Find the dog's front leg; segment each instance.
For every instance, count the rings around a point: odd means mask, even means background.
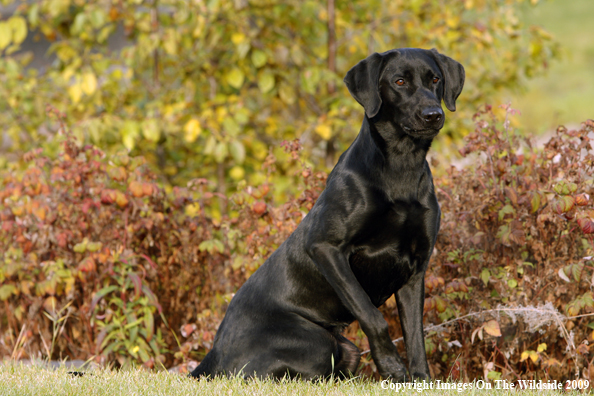
[[[419,380],[430,379],[430,373],[426,356],[423,328],[424,290],[424,278],[425,272],[421,271],[412,276],[406,284],[396,293],[399,315],[405,343],[409,365],[409,370],[413,380],[417,379]]]
[[[369,297],[356,278],[350,267],[346,256],[338,247],[326,242],[316,242],[308,245],[306,249],[309,255],[336,292],[341,301],[358,321],[368,338],[372,355],[381,375],[386,378],[391,377],[396,381],[406,381],[406,368],[390,338],[387,323],[378,309],[374,306]]]

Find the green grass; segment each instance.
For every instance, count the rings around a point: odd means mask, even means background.
[[[0,396],[49,395],[53,396],[118,395],[266,395],[380,395],[394,394],[417,395],[471,395],[486,394],[507,395],[515,391],[493,390],[489,391],[476,389],[459,392],[455,390],[427,390],[419,392],[413,389],[398,392],[394,389],[383,389],[381,383],[356,379],[348,381],[322,381],[317,383],[301,381],[244,381],[240,379],[199,381],[172,373],[130,369],[118,371],[105,369],[92,371],[81,377],[70,376],[64,367],[56,370],[50,370],[37,366],[25,366],[8,362],[0,363]],[[553,391],[528,391],[521,392],[525,396],[553,394]]]
[[[589,118],[594,118],[594,24],[591,19],[594,14],[594,0],[540,0],[536,7],[526,6],[523,12],[523,19],[526,24],[541,26],[554,35],[561,45],[563,52],[561,61],[552,62],[546,75],[540,76],[529,81],[527,93],[510,98],[513,106],[522,112],[521,120],[528,132],[541,133],[555,129],[559,125],[575,125]]]

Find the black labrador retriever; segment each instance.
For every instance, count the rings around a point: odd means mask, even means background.
[[[348,72],[344,80],[351,94],[366,110],[360,133],[348,150],[344,152],[328,178],[326,187],[314,206],[294,232],[249,279],[234,296],[214,340],[213,349],[190,375],[194,377],[241,374],[247,377],[297,378],[308,379],[355,373],[360,361],[360,350],[340,333],[356,319],[368,338],[372,355],[381,375],[399,381],[408,380],[406,368],[389,336],[388,325],[377,308],[395,293],[408,359],[410,376],[414,379],[430,379],[430,373],[425,352],[423,330],[424,276],[440,225],[440,212],[426,155],[432,141],[444,124],[441,99],[450,111],[455,111],[455,102],[463,87],[465,75],[464,68],[457,62],[433,50],[411,49],[407,48],[375,53],[357,64]]]

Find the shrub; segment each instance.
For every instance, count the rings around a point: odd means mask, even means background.
[[[438,323],[465,316],[467,320],[453,321],[455,325],[438,331],[427,339],[428,352],[435,372],[447,376],[453,368],[466,378],[485,376],[492,379],[542,378],[541,369],[545,376],[559,379],[577,375],[580,367],[587,369],[584,375],[589,376],[590,362],[586,360],[592,323],[580,313],[594,312],[591,288],[594,214],[591,199],[593,162],[589,135],[594,129],[594,122],[587,120],[578,131],[560,127],[542,150],[536,150],[530,140],[523,138],[510,127],[510,118],[516,111],[505,105],[505,120],[498,120],[489,105],[475,115],[476,129],[467,138],[462,155],[473,155],[472,165],[459,170],[451,166],[446,175],[435,181],[443,216],[434,258],[427,275],[426,323]],[[451,346],[454,340],[458,341],[460,348]],[[472,315],[483,310],[491,314]],[[543,326],[548,322],[556,326]]]
[[[195,312],[218,306],[211,301],[213,296],[226,294],[231,284],[215,281],[223,278],[221,267],[224,257],[217,249],[203,250],[204,243],[212,240],[221,229],[202,214],[201,206],[208,205],[212,195],[199,179],[185,188],[174,188],[168,193],[158,186],[141,158],[131,158],[125,152],[108,159],[99,149],[91,146],[80,147],[61,121],[63,148],[55,159],[44,156],[41,148],[24,155],[26,167],[22,170],[15,166],[1,176],[0,211],[2,226],[0,232],[0,300],[4,306],[0,316],[3,344],[2,353],[18,357],[44,352],[49,358],[66,357],[86,359],[97,354],[100,360],[117,360],[122,364],[135,360],[152,367],[158,361],[164,362],[169,350],[176,347],[174,328],[195,317]],[[51,321],[61,322],[55,350],[46,347],[53,338]]]
[[[224,199],[206,179],[194,179],[184,188],[161,189],[142,158],[133,158],[122,152],[109,159],[94,146],[78,147],[62,122],[63,146],[57,158],[51,158],[38,149],[25,155],[22,168],[14,164],[2,174],[0,197],[0,251],[1,351],[2,355],[86,358],[96,355],[100,361],[170,366],[200,359],[208,351],[227,304],[236,290],[292,232],[323,190],[327,174],[311,170],[300,158],[300,142],[284,142],[291,169],[300,169],[290,176],[300,192],[282,204],[275,203],[272,179],[281,163],[270,153],[264,162],[263,171],[269,178],[255,187],[240,182],[236,193],[227,198],[231,213],[220,220],[209,217],[204,210],[215,199]],[[560,127],[541,151],[509,126],[514,110],[504,105],[505,119],[499,120],[489,105],[475,116],[476,127],[461,152],[472,158],[472,167],[450,168],[434,181],[443,212],[442,226],[426,279],[425,322],[427,352],[433,374],[437,378],[470,379],[569,378],[577,374],[590,378],[591,361],[586,360],[594,326],[588,319],[594,309],[592,292],[594,212],[591,200],[593,158],[588,136],[594,129],[591,119],[575,131]],[[395,302],[392,297],[382,308],[398,347],[404,353]],[[362,351],[368,349],[367,341],[356,322],[344,332]],[[364,354],[362,374],[378,377],[368,352]]]

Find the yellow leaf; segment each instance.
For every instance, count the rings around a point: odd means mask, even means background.
[[[320,135],[324,140],[328,140],[332,137],[332,132],[330,126],[327,124],[323,123],[316,126],[315,131],[318,135]]]
[[[185,206],[184,212],[187,216],[192,217],[194,217],[198,215],[200,210],[200,206],[196,201],[195,203],[189,204]]]
[[[534,362],[532,363],[536,363],[538,361],[539,357],[539,356],[536,352],[532,351],[530,351],[530,359]]]
[[[46,311],[50,313],[54,313],[56,310],[57,304],[57,300],[54,296],[50,296],[44,301],[43,306]]]
[[[24,41],[27,36],[28,31],[26,21],[23,17],[19,16],[14,16],[8,20],[8,24],[9,24],[12,31],[12,39],[13,43],[18,45]]]
[[[175,29],[168,29],[167,32],[166,36],[162,44],[166,52],[171,55],[176,55],[178,51],[178,38]]]
[[[485,324],[484,329],[487,333],[488,334],[492,336],[499,337],[501,336],[500,326],[496,320],[491,320]]]
[[[242,43],[245,39],[246,38],[244,34],[239,32],[235,32],[231,37],[231,41],[236,45],[238,45]]]
[[[93,72],[87,72],[82,75],[82,81],[81,86],[82,90],[85,94],[90,95],[94,93],[97,88],[97,80]]]
[[[139,133],[139,127],[138,123],[132,120],[126,120],[123,125],[121,131],[122,137],[122,141],[124,145],[128,150],[132,150],[135,145],[135,141]]]
[[[542,343],[538,345],[537,352],[542,352],[547,350],[547,345],[546,343]]]
[[[524,353],[523,351],[521,355],[521,359],[520,361],[522,362],[529,358],[530,354],[529,352],[531,351],[524,351]]]
[[[192,118],[185,124],[184,129],[185,134],[184,135],[184,140],[188,143],[193,143],[198,137],[201,133],[202,129],[198,120],[193,118]]]
[[[75,69],[71,67],[67,67],[63,70],[62,75],[62,77],[65,82],[68,82],[70,79],[74,74]]]
[[[286,84],[282,84],[279,89],[279,95],[282,101],[289,105],[291,105],[295,102],[296,98],[294,90],[290,85]]]
[[[457,27],[459,22],[460,18],[455,16],[451,16],[447,18],[446,19],[446,23],[448,26],[449,27],[453,29]]]
[[[245,171],[243,167],[239,166],[235,166],[230,170],[229,174],[231,177],[233,179],[237,181],[241,180],[243,179],[245,175]]]
[[[115,196],[115,200],[117,205],[121,208],[123,208],[127,206],[129,201],[125,194],[119,191],[116,191]]]
[[[243,72],[238,68],[234,68],[228,72],[226,76],[226,81],[233,87],[237,89],[241,88],[243,84],[244,80],[245,77]]]
[[[0,50],[2,50],[7,47],[10,43],[12,39],[12,30],[8,24],[7,22],[0,22]]]
[[[68,92],[71,99],[75,104],[79,102],[82,96],[82,91],[81,84],[77,82],[68,88]]]

